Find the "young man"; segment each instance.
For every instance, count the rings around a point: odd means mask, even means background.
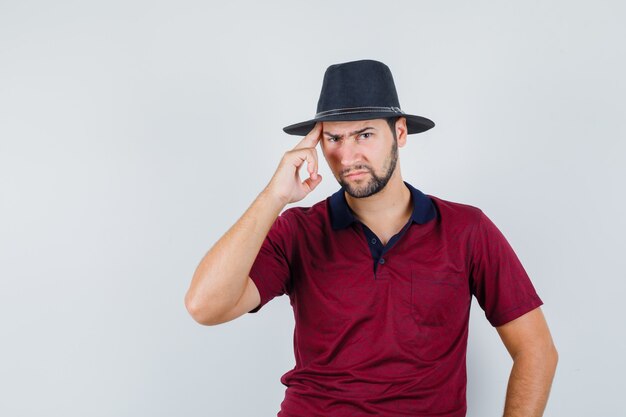
[[[506,397],[504,417],[542,416],[557,363],[557,353],[541,310],[542,303],[522,265],[503,235],[479,208],[425,195],[402,178],[397,149],[404,146],[408,135],[422,132],[435,126],[431,120],[402,112],[389,67],[377,61],[364,60],[334,65],[326,70],[316,118],[284,128],[287,133],[306,136],[291,150],[286,152],[268,185],[239,220],[205,255],[195,273],[185,301],[190,314],[201,324],[212,325],[227,322],[247,312],[254,313],[274,297],[288,293],[295,316],[294,344],[296,365],[280,379],[287,388],[278,416],[353,416],[357,415],[462,417],[466,412],[466,352],[471,296],[475,296],[514,360]],[[287,204],[300,201],[323,181],[318,170],[317,144],[342,189],[311,207],[292,207],[280,214]],[[302,182],[298,172],[306,164],[309,177]]]

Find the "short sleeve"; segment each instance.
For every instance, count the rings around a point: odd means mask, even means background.
[[[504,236],[491,220],[481,211],[480,219],[473,232],[473,240],[470,263],[470,274],[472,291],[488,320],[494,327],[503,325],[542,305],[543,301],[538,296],[530,279],[517,256]]]
[[[290,214],[286,211],[277,217],[270,229],[251,268],[249,275],[260,293],[261,301],[259,305],[248,313],[256,313],[268,302],[273,298],[289,292],[291,277],[288,256],[291,247],[292,237],[291,231],[292,229],[289,223]]]

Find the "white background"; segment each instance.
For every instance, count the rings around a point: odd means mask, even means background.
[[[411,137],[400,151],[403,178],[427,194],[480,207],[502,230],[524,264],[538,292],[561,358],[545,416],[623,416],[625,263],[624,177],[626,104],[625,7],[620,1],[463,1],[221,2],[199,1],[0,1],[0,416],[273,416],[285,394],[278,378],[293,366],[293,317],[287,297],[276,298],[259,312],[220,326],[202,327],[187,314],[183,300],[197,263],[214,242],[234,223],[268,182],[282,154],[300,139],[282,133],[282,127],[313,117],[325,69],[331,64],[367,58],[383,61],[392,69],[403,110],[434,119],[436,128]],[[501,416],[512,359],[474,301],[468,351],[468,417]],[[311,205],[339,189],[324,162],[322,185],[298,205]]]

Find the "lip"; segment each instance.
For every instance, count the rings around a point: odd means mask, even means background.
[[[360,172],[355,172],[347,175],[344,177],[349,178],[354,178],[358,177],[367,173],[367,171],[358,171]]]

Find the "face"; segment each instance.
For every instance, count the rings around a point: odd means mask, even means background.
[[[397,139],[395,140],[386,120],[382,119],[342,122],[323,122],[321,146],[324,155],[334,176],[345,191],[354,198],[364,198],[375,194],[383,189],[395,173],[398,159],[398,147],[404,146],[406,139],[406,120],[402,117],[396,124]]]

